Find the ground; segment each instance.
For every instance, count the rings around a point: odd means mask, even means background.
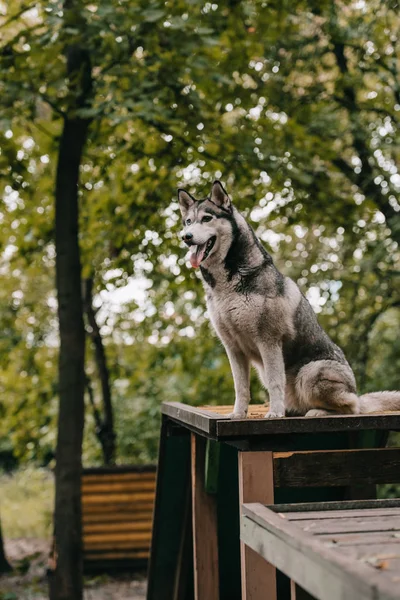
[[[12,573],[0,578],[0,600],[48,600],[48,592],[46,574],[46,567],[49,545],[49,541],[39,538],[16,538],[5,540],[5,547],[7,558],[14,568]],[[117,576],[102,575],[85,577],[85,600],[144,600],[146,592],[146,582],[144,576],[136,575],[121,574]]]

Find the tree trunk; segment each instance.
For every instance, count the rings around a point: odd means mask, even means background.
[[[64,125],[60,143],[56,179],[55,207],[56,211],[56,278],[60,340],[59,367],[59,412],[55,475],[56,489],[54,523],[54,568],[50,580],[50,600],[81,600],[83,593],[82,533],[81,518],[81,456],[84,421],[84,364],[85,338],[81,284],[81,269],[78,230],[78,195],[79,169],[84,145],[86,141],[89,121],[78,117],[74,109],[84,106],[91,91],[91,70],[88,54],[79,47],[72,46],[67,49],[67,65],[71,91],[74,95],[74,105],[64,119]]]
[[[102,448],[104,464],[110,465],[115,463],[115,437],[112,400],[109,372],[105,351],[99,327],[97,323],[93,306],[93,278],[87,278],[84,282],[84,305],[89,327],[89,334],[95,349],[95,358],[99,377],[101,385],[103,406],[103,416],[100,422],[96,418],[96,433]]]
[[[13,569],[12,568],[7,560],[5,553],[4,546],[4,544],[2,534],[1,521],[0,523],[0,574],[3,574],[11,571]]]

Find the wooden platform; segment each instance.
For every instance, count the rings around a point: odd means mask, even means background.
[[[250,406],[249,419],[236,421],[228,418],[233,406],[193,407],[179,403],[167,402],[162,405],[162,422],[152,543],[149,569],[148,600],[265,600],[265,590],[268,589],[268,600],[289,600],[291,596],[289,580],[261,557],[241,541],[239,528],[242,503],[254,503],[284,505],[288,503],[314,503],[376,497],[376,483],[400,483],[400,448],[385,448],[390,430],[400,430],[400,413],[319,417],[315,418],[294,417],[269,420],[263,418],[269,407],[257,405]]]
[[[382,430],[400,430],[400,412],[373,413],[366,415],[341,415],[312,418],[298,417],[287,417],[276,419],[263,419],[268,409],[268,405],[250,405],[248,418],[244,420],[232,420],[226,416],[233,410],[233,406],[217,406],[194,407],[175,402],[165,402],[162,406],[162,413],[172,419],[196,432],[204,434],[211,439],[222,441],[238,438],[244,439],[265,436],[278,436],[290,434],[302,434],[328,432]]]
[[[299,597],[304,597],[303,589],[319,600],[400,600],[400,501],[388,501],[326,503],[317,507],[313,504],[276,506],[267,507],[257,503],[244,505],[241,523],[241,539],[251,548],[293,580],[292,598],[296,598],[296,586]]]

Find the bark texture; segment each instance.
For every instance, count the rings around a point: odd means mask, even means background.
[[[6,573],[12,570],[12,568],[7,559],[5,554],[3,538],[2,534],[1,521],[0,523],[0,574]]]
[[[112,400],[112,395],[109,372],[105,350],[98,323],[97,323],[95,310],[93,306],[93,278],[87,278],[84,282],[84,307],[87,318],[88,326],[88,333],[93,344],[97,369],[101,387],[103,410],[103,416],[101,417],[99,412],[95,407],[93,395],[90,385],[88,386],[88,390],[91,403],[94,409],[94,413],[96,422],[96,433],[102,448],[104,464],[110,465],[115,463],[115,443],[116,437],[114,429],[114,424]]]
[[[83,578],[81,508],[81,458],[84,421],[84,366],[85,338],[81,284],[81,269],[78,230],[78,195],[79,169],[89,126],[89,120],[80,118],[77,110],[88,102],[91,90],[91,69],[88,53],[79,47],[73,46],[67,49],[67,68],[73,100],[66,115],[60,141],[56,180],[55,204],[56,208],[56,278],[60,342],[59,367],[59,418],[55,473],[56,489],[54,524],[54,544],[53,569],[50,581],[50,600],[81,600],[83,593]]]

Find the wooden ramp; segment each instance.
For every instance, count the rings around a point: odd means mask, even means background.
[[[318,506],[310,504],[301,505],[267,506],[258,503],[243,505],[241,524],[241,539],[246,545],[265,559],[265,570],[269,564],[279,569],[292,580],[292,598],[314,598],[318,600],[400,600],[400,501],[377,501],[325,503]]]
[[[144,567],[147,563],[150,549],[153,510],[155,493],[156,466],[134,466],[85,469],[82,478],[82,505],[84,560],[85,570],[96,570],[114,568],[127,568],[131,569]]]

